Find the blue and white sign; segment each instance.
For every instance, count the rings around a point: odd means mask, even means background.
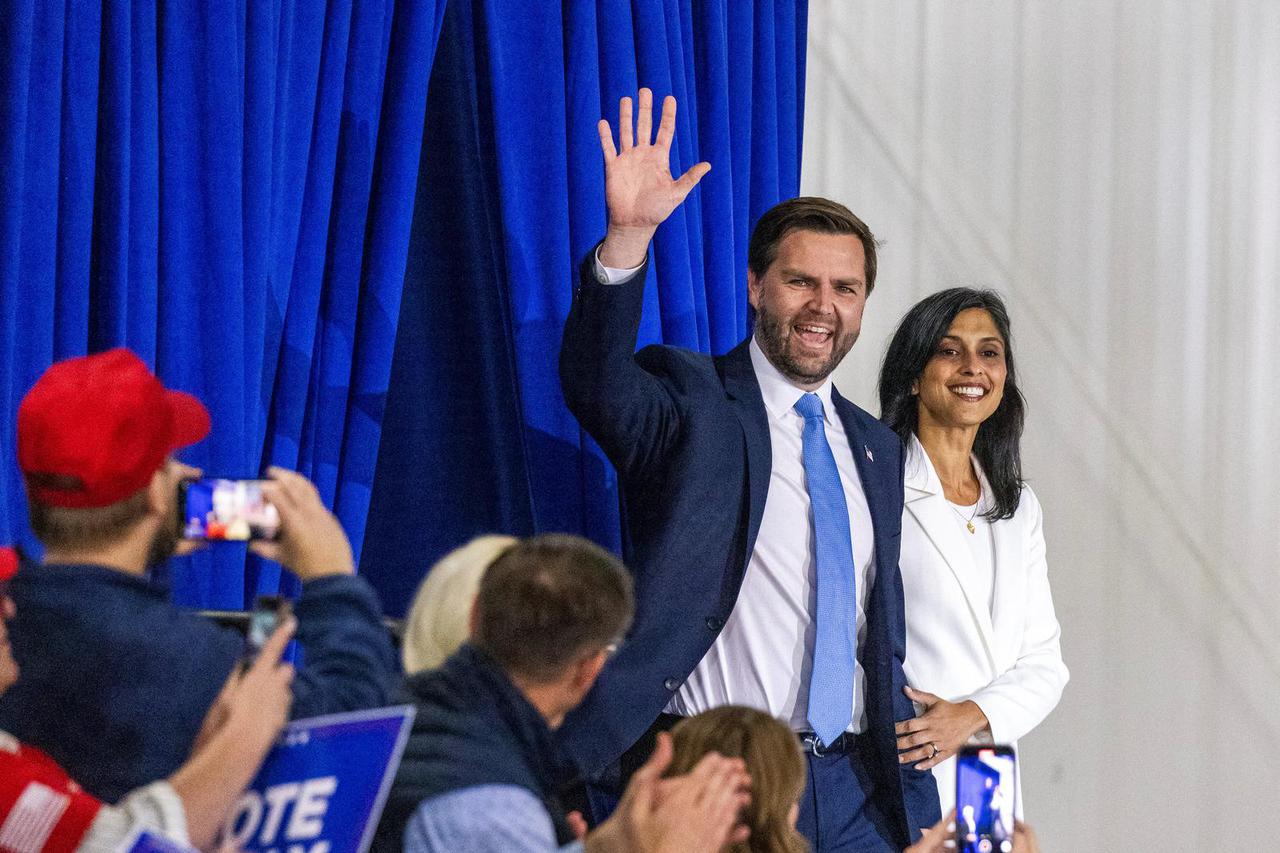
[[[369,846],[403,751],[414,713],[412,705],[298,720],[290,724],[265,760],[260,772],[233,808],[224,827],[224,835],[234,849],[278,853],[363,853]]]

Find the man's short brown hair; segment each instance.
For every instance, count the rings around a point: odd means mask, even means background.
[[[506,671],[541,683],[553,680],[581,656],[598,651],[619,640],[631,624],[634,608],[631,578],[622,563],[607,551],[580,537],[564,534],[548,534],[525,539],[505,551],[485,570],[477,596],[473,644],[493,658]]]
[[[874,286],[877,268],[876,241],[868,226],[845,206],[822,197],[797,197],[780,203],[771,208],[760,217],[751,235],[748,248],[748,267],[758,277],[763,276],[776,259],[779,244],[791,231],[802,230],[826,234],[851,235],[858,237],[863,246],[865,258],[865,293],[870,294]]]
[[[148,488],[143,488],[121,501],[99,508],[71,508],[48,505],[28,497],[28,511],[32,531],[44,546],[61,549],[89,549],[116,543],[147,515],[149,504]]]

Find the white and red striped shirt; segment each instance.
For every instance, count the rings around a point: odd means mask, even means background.
[[[81,789],[58,764],[38,749],[22,745],[7,734],[0,733],[0,851],[7,853],[69,853],[76,850],[102,806],[101,802]]]

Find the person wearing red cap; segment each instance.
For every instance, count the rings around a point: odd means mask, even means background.
[[[128,794],[117,806],[106,805],[88,793],[49,756],[0,730],[0,849],[51,853],[117,850],[135,829],[144,829],[182,844],[205,848],[212,844],[227,812],[253,776],[286,719],[291,698],[289,684],[294,671],[280,660],[294,627],[292,622],[281,626],[247,672],[232,675],[219,698],[220,713],[193,758],[168,779],[149,784]],[[15,551],[0,548],[0,696],[19,679],[20,669],[12,654],[5,623],[15,615],[15,606],[4,588],[19,566]]]
[[[110,803],[144,783],[170,775],[186,760],[207,713],[243,651],[241,634],[171,605],[167,588],[151,578],[150,568],[175,553],[181,541],[177,505],[178,483],[201,473],[172,459],[174,451],[203,439],[211,427],[208,412],[194,396],[165,388],[138,357],[124,348],[54,363],[34,385],[19,406],[17,432],[18,461],[26,482],[31,528],[45,548],[43,564],[25,562],[9,587],[18,609],[8,634],[25,677],[0,700],[0,727],[47,753],[94,795]],[[355,575],[351,548],[343,529],[309,481],[298,473],[272,468],[264,492],[280,514],[281,530],[277,540],[252,542],[250,549],[291,569],[304,583],[295,609],[304,662],[293,683],[295,718],[386,705],[396,664],[376,596],[367,582]]]

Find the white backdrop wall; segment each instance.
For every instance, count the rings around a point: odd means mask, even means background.
[[[1047,851],[1280,850],[1280,476],[1280,2],[856,2],[813,0],[810,9],[803,191],[844,200],[883,240],[880,275],[858,344],[835,378],[842,390],[874,413],[877,365],[896,321],[919,297],[956,284],[996,287],[1012,311],[1016,357],[1030,413],[1024,444],[1024,472],[1045,506],[1051,576],[1072,680],[1057,711],[1023,743],[1026,810]]]

